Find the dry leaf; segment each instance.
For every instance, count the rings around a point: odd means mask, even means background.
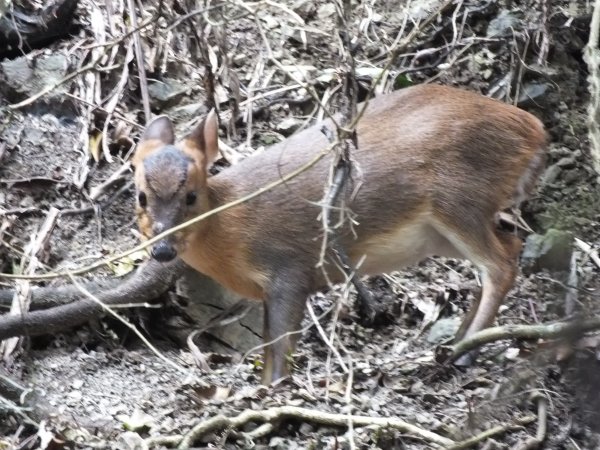
[[[101,158],[101,149],[102,133],[98,132],[90,136],[89,143],[89,151],[95,162],[99,162]]]
[[[193,388],[195,392],[200,399],[205,401],[212,400],[224,400],[228,398],[231,392],[231,387],[216,386],[212,386],[202,387]]]
[[[109,264],[109,266],[115,275],[119,276],[123,276],[129,273],[136,268],[137,265],[148,258],[149,254],[146,249],[142,249],[116,261]]]
[[[125,429],[131,431],[137,431],[146,428],[150,428],[154,423],[154,418],[151,416],[136,408],[131,416],[121,415],[117,416],[117,419],[122,422]]]

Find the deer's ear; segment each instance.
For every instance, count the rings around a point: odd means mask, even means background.
[[[161,116],[151,121],[148,125],[147,125],[134,154],[131,161],[134,167],[138,167],[145,157],[164,145],[170,145],[174,143],[175,138],[173,125],[169,118],[165,116]]]
[[[204,119],[185,139],[204,155],[206,166],[210,166],[218,157],[218,121],[217,114],[213,108]]]
[[[175,139],[174,127],[170,119],[165,116],[161,116],[151,121],[146,127],[141,139],[140,143],[151,140],[157,140],[166,145],[170,145],[174,143]]]

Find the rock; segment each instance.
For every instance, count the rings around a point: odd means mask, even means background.
[[[148,92],[152,102],[152,106],[158,109],[162,109],[171,105],[177,104],[188,91],[188,87],[178,81],[173,79],[166,78],[159,81],[155,81],[148,84]]]
[[[569,232],[553,229],[549,229],[544,235],[536,234],[532,234],[526,239],[522,256],[523,267],[530,271],[535,272],[545,269],[556,272],[568,271],[570,266],[571,256],[573,244],[573,235]]]
[[[209,112],[203,104],[199,103],[193,103],[191,104],[185,105],[170,109],[169,108],[168,114],[171,119],[174,123],[184,123],[196,119],[205,115]]]
[[[27,97],[37,93],[43,89],[56,83],[65,77],[69,68],[69,61],[67,57],[59,54],[41,56],[36,58],[35,63],[25,57],[17,58],[13,60],[6,60],[0,63],[0,67],[5,83],[4,89],[9,88],[12,92],[6,93],[9,95]],[[67,91],[68,84],[56,88],[55,94],[63,94]]]
[[[557,157],[568,156],[572,154],[573,152],[570,148],[563,146],[550,146],[549,152],[551,156],[555,158]]]
[[[143,450],[148,448],[143,439],[138,433],[129,431],[122,433],[119,437],[119,448],[122,448],[124,450]]]
[[[436,321],[431,327],[428,334],[426,339],[428,343],[434,344],[438,344],[450,338],[454,337],[459,328],[461,323],[460,318],[456,317],[443,318]]]
[[[318,7],[317,12],[317,17],[322,20],[327,19],[331,17],[336,14],[336,10],[335,5],[334,3],[323,3],[322,5]]]
[[[542,185],[546,185],[554,183],[558,178],[560,175],[562,171],[561,167],[556,164],[553,164],[546,169],[541,179],[541,183]]]
[[[575,170],[570,170],[565,172],[562,178],[567,185],[580,183],[581,178],[581,174],[579,171]]]
[[[511,29],[515,29],[519,28],[519,19],[512,13],[506,10],[502,10],[495,18],[490,21],[487,29],[486,36],[487,38],[495,37],[499,37],[507,35],[511,33]]]
[[[186,270],[177,284],[177,290],[179,295],[190,300],[185,308],[185,312],[192,318],[195,323],[192,329],[181,329],[181,335],[184,340],[191,331],[202,328],[209,324],[213,318],[242,300],[239,296],[227,290],[211,279],[190,268]],[[262,344],[262,324],[263,320],[261,303],[249,301],[247,305],[251,308],[241,319],[235,320],[228,324],[210,329],[205,334],[214,337],[215,339],[206,338],[204,342],[212,351],[225,354],[238,352],[243,353],[258,345]],[[230,313],[233,317],[245,308],[243,306]]]
[[[416,21],[425,19],[431,15],[431,13],[441,6],[443,0],[421,0],[417,2],[410,2],[408,9],[408,15],[410,19]]]
[[[279,450],[286,450],[290,449],[290,444],[292,444],[292,442],[287,439],[281,437],[275,436],[276,437],[272,437],[269,441],[268,447],[272,449]]]
[[[567,169],[571,169],[575,168],[576,164],[576,160],[575,156],[568,156],[560,159],[556,164],[559,167]]]
[[[313,425],[307,422],[303,422],[300,426],[299,430],[299,434],[303,436],[310,436],[313,432],[314,434],[314,429]]]
[[[302,125],[302,121],[299,120],[293,117],[290,117],[285,119],[277,125],[277,131],[281,133],[281,134],[285,136],[289,136],[295,132]]]
[[[16,103],[37,94],[45,88],[53,86],[67,75],[70,69],[70,63],[69,58],[61,54],[36,56],[35,63],[25,57],[2,61],[0,65],[0,95],[4,95],[10,102]],[[41,114],[49,112],[58,117],[63,116],[75,116],[77,112],[77,105],[64,94],[70,89],[70,83],[64,83],[42,97],[42,101],[35,102],[31,107]]]
[[[317,6],[313,1],[303,0],[297,0],[290,8],[299,15],[303,20],[308,21],[314,18],[317,12]]]
[[[540,100],[544,97],[548,90],[548,84],[544,83],[525,83],[522,87],[519,97],[518,101],[517,106],[522,107],[537,105],[539,106]]]

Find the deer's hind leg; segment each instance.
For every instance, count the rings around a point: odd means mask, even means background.
[[[462,216],[459,224],[449,215],[444,222],[437,227],[438,231],[446,237],[464,257],[470,260],[480,270],[482,283],[482,291],[479,300],[474,303],[465,318],[457,334],[456,339],[458,341],[492,325],[501,304],[506,295],[513,285],[518,269],[518,259],[522,244],[519,238],[512,234],[496,229],[492,216],[483,220],[473,215],[466,227]]]

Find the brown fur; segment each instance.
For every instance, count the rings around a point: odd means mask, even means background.
[[[376,273],[394,270],[432,255],[469,258],[482,271],[484,283],[481,302],[466,319],[459,337],[469,335],[491,324],[501,302],[515,279],[520,241],[495,229],[495,214],[521,200],[532,189],[542,167],[546,138],[542,124],[534,116],[514,107],[465,91],[432,84],[404,89],[372,100],[357,129],[358,148],[352,155],[357,164],[347,193],[357,190],[357,195],[347,205],[358,225],[341,230],[342,241],[354,264],[365,256],[362,273]],[[317,219],[332,158],[326,158],[287,183],[244,204],[217,215],[179,234],[173,242],[182,260],[242,295],[265,300],[265,339],[272,339],[299,328],[306,296],[325,285],[321,270],[316,270],[321,242],[321,224]],[[306,164],[317,152],[329,145],[318,124],[208,179],[206,169],[217,154],[216,119],[210,116],[175,147],[192,159],[184,179],[173,179],[172,170],[156,170],[178,189],[176,198],[183,199],[188,191],[197,192],[198,202],[187,208],[181,200],[168,202],[150,199],[147,209],[138,208],[141,230],[150,237],[153,224],[161,217],[172,217],[168,227],[252,192]],[[285,374],[285,354],[294,350],[294,339],[286,337],[266,349],[264,381],[269,382]],[[150,156],[165,150],[153,140],[142,142],[135,156],[137,189],[150,190],[164,182],[147,178],[143,166],[155,160]],[[148,136],[169,135],[169,124],[163,120],[147,129]],[[343,276],[333,267],[327,273],[336,282]]]
[[[138,167],[144,159],[147,156],[153,153],[164,145],[164,143],[157,139],[150,139],[152,140],[143,141],[139,143],[134,154],[132,158],[132,164],[134,167]]]

